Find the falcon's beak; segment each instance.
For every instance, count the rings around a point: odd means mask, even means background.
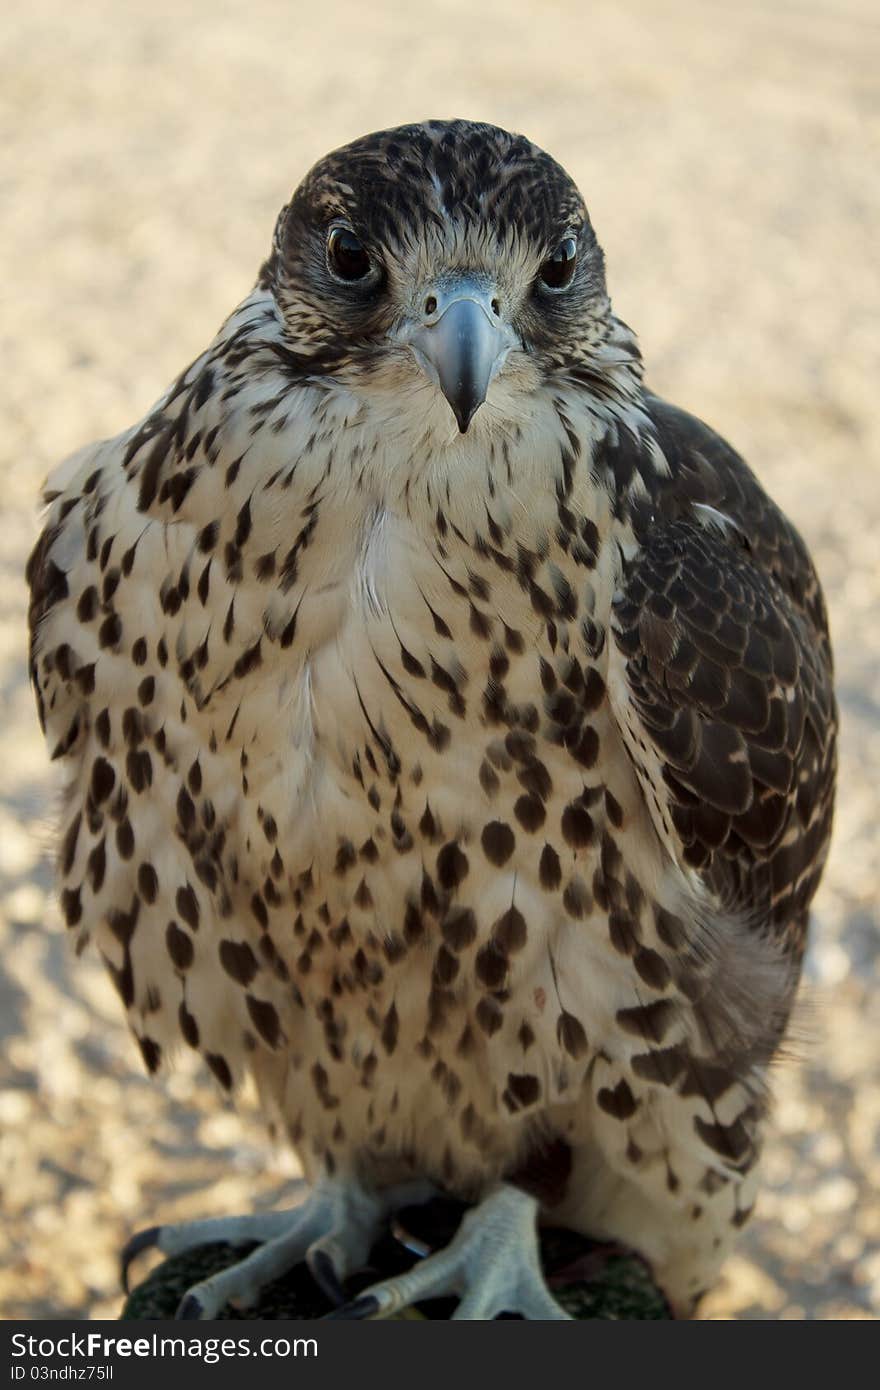
[[[409,338],[409,344],[420,366],[439,387],[453,410],[461,433],[465,433],[475,413],[485,400],[489,385],[501,366],[514,340],[513,335],[500,318],[493,292],[472,280],[457,279],[443,287],[436,287],[424,300],[422,321]]]

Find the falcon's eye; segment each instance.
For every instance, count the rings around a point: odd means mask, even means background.
[[[541,265],[538,274],[539,279],[544,286],[553,290],[561,290],[566,288],[572,283],[577,261],[577,240],[573,237],[567,237],[560,244],[552,256]]]
[[[348,228],[338,226],[331,229],[327,241],[327,261],[329,269],[335,278],[347,282],[356,282],[365,279],[369,274],[372,268],[371,258],[359,238]]]

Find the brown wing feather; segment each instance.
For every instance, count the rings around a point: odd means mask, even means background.
[[[821,590],[804,544],[735,453],[699,421],[649,397],[658,439],[670,466],[670,476],[659,483],[650,511],[637,523],[642,546],[628,566],[614,608],[612,627],[617,654],[623,658],[630,725],[635,721],[662,773],[665,824],[671,823],[681,861],[697,869],[723,901],[771,923],[800,949],[809,905],[827,854],[833,806],[837,725],[829,639]]]

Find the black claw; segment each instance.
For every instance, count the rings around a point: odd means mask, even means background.
[[[128,1278],[129,1270],[132,1261],[143,1251],[157,1246],[161,1230],[160,1225],[144,1229],[132,1236],[123,1248],[120,1257],[120,1276],[123,1289],[126,1294],[130,1293]]]
[[[203,1312],[203,1306],[195,1295],[190,1292],[185,1295],[178,1308],[175,1316],[176,1320],[200,1320]]]
[[[364,1295],[355,1299],[325,1316],[324,1320],[344,1319],[349,1320],[360,1320],[372,1318],[379,1312],[380,1306],[379,1300],[374,1295]]]
[[[307,1257],[307,1263],[312,1276],[322,1291],[331,1302],[338,1307],[346,1303],[347,1295],[329,1255],[322,1249]]]

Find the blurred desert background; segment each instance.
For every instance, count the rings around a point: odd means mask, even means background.
[[[839,806],[833,852],[818,900],[807,976],[811,1010],[800,1058],[779,1068],[764,1192],[737,1254],[704,1309],[705,1317],[870,1318],[880,1314],[880,547],[880,206],[880,12],[873,0],[466,0],[201,3],[160,0],[11,0],[0,30],[0,956],[0,1316],[115,1317],[120,1303],[115,1256],[128,1233],[148,1223],[273,1205],[292,1175],[291,1162],[271,1149],[255,1116],[236,1116],[205,1076],[183,1064],[167,1082],[148,1082],[98,962],[73,958],[52,897],[48,847],[54,792],[26,678],[24,566],[38,524],[37,487],[53,462],[91,438],[112,434],[140,417],[250,287],[287,194],[316,157],[368,130],[430,116],[468,115],[524,131],[559,158],[581,184],[604,248],[616,310],[639,330],[653,388],[708,420],[742,450],[810,542],[830,603],[843,722]]]

